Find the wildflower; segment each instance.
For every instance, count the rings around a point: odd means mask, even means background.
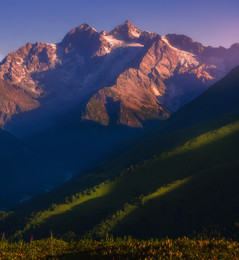
[[[2,240],[5,240],[6,239],[5,232],[3,232],[2,235]]]

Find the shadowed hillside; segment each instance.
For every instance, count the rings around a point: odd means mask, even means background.
[[[66,236],[71,232],[71,237],[78,238],[84,235],[88,237],[98,238],[105,237],[107,233],[119,236],[130,235],[140,238],[191,235],[195,232],[212,231],[222,228],[223,234],[230,237],[237,234],[238,219],[239,215],[237,189],[238,178],[239,112],[236,98],[238,94],[239,78],[236,73],[239,68],[236,68],[224,79],[213,86],[200,97],[180,110],[168,121],[144,135],[135,139],[141,141],[126,152],[101,166],[49,193],[31,200],[15,208],[16,214],[31,217],[16,225],[14,238],[22,237],[29,237],[32,233],[36,238],[46,237],[51,229],[58,236]],[[188,119],[189,110],[194,115],[195,121]],[[187,120],[193,123],[188,127]],[[214,107],[208,104],[214,102]],[[222,87],[227,83],[227,88]],[[226,101],[221,106],[222,100]],[[200,111],[200,106],[202,113],[195,113]]]

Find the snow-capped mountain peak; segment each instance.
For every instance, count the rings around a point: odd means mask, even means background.
[[[47,110],[46,116],[57,113],[56,107],[70,106],[80,103],[84,104],[80,115],[81,119],[92,120],[105,125],[109,124],[111,114],[117,114],[117,123],[132,126],[142,126],[142,122],[149,119],[164,119],[168,117],[171,111],[175,111],[183,105],[201,93],[211,84],[222,77],[230,70],[238,64],[239,56],[239,44],[234,44],[230,49],[206,47],[184,35],[170,34],[162,37],[158,34],[140,30],[128,20],[122,24],[115,27],[111,32],[103,31],[99,33],[93,28],[85,23],[69,31],[61,42],[57,44],[38,43],[34,44],[30,43],[11,53],[0,64],[0,79],[10,84],[16,93],[20,90],[19,102],[14,102],[16,94],[12,99],[10,88],[4,87],[3,91],[10,92],[4,97],[5,101],[0,107],[0,124],[4,124],[14,114],[41,106],[43,113]],[[28,106],[18,108],[20,103]],[[45,104],[50,105],[46,110]],[[44,102],[46,95],[48,100]]]

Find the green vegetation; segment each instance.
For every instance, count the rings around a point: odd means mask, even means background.
[[[228,136],[230,136],[239,131],[239,121],[235,122],[228,125],[227,125],[215,130],[206,133],[186,142],[183,146],[178,147],[172,151],[164,154],[165,158],[177,155],[177,154],[181,154],[188,151],[192,150],[192,151],[200,148],[211,143],[215,143],[215,142],[219,141]]]
[[[65,236],[69,231],[74,232],[73,238],[78,239],[83,236],[95,238],[101,238],[108,234],[116,236],[130,235],[141,238],[189,235],[195,231],[201,232],[203,228],[210,229],[220,224],[232,228],[237,221],[237,207],[239,198],[236,193],[237,189],[234,184],[239,182],[238,167],[239,121],[233,122],[190,139],[184,143],[166,152],[155,154],[152,158],[130,167],[123,171],[118,175],[82,191],[65,197],[65,201],[53,205],[47,209],[33,214],[23,227],[18,228],[13,237],[18,238],[22,236],[28,239],[32,234],[37,238],[45,237],[51,228],[57,236]],[[235,213],[226,214],[223,210]]]
[[[233,241],[211,239],[204,239],[196,240],[185,237],[173,240],[171,239],[165,239],[160,241],[151,239],[152,240],[138,240],[130,238],[118,239],[109,238],[99,241],[82,239],[77,242],[64,242],[66,241],[56,239],[51,236],[49,239],[46,239],[27,242],[20,240],[14,243],[10,243],[3,238],[0,242],[0,258],[3,259],[72,259],[143,259],[225,259],[238,259],[239,255],[239,242]]]
[[[150,194],[146,196],[139,196],[139,198],[134,199],[133,204],[126,203],[124,206],[123,210],[119,210],[109,218],[106,220],[101,222],[99,225],[95,226],[91,232],[87,233],[86,237],[94,237],[101,238],[106,236],[114,230],[117,225],[121,223],[121,221],[129,215],[135,212],[138,208],[143,206],[144,204],[152,199],[154,199],[164,195],[170,192],[171,192],[178,187],[189,181],[189,178],[185,178],[187,179],[177,181],[164,187],[159,188],[157,191]]]
[[[237,84],[233,81],[230,88],[224,89],[224,84],[220,83],[174,115],[164,123],[129,142],[123,144],[106,158],[105,163],[55,190],[16,207],[12,212],[0,212],[0,232],[5,232],[0,242],[0,259],[89,259],[93,258],[120,259],[239,259],[239,253],[239,210],[238,184],[239,180],[239,120],[238,99],[236,94]],[[76,131],[73,139],[80,134]],[[50,231],[51,237],[47,239],[41,239],[48,237]],[[231,113],[222,115],[226,111]]]
[[[17,240],[21,238],[28,239],[33,235],[35,239],[46,238],[52,229],[57,238],[64,238],[78,240],[82,238],[101,239],[108,235],[116,237],[131,236],[141,239],[170,237],[175,238],[186,236],[191,238],[197,234],[207,233],[213,236],[223,236],[235,239],[239,237],[239,198],[237,185],[239,181],[239,160],[238,156],[239,148],[238,67],[227,77],[217,83],[202,95],[176,113],[164,123],[131,141],[123,144],[106,158],[105,163],[55,190],[16,207],[14,213],[0,219],[0,231],[6,232],[11,239]],[[14,223],[15,218],[22,220]]]

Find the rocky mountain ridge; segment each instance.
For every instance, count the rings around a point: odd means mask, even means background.
[[[87,24],[83,24],[71,30],[59,44],[38,43],[34,44],[29,43],[14,52],[10,53],[0,64],[0,79],[23,92],[31,104],[28,109],[11,109],[11,105],[7,103],[4,98],[0,105],[2,126],[15,114],[28,110],[34,109],[38,111],[47,107],[46,117],[54,113],[58,114],[58,108],[76,105],[82,105],[78,115],[81,120],[92,120],[104,125],[115,124],[120,124],[132,127],[141,127],[147,120],[168,118],[170,114],[203,92],[213,83],[218,80],[239,63],[239,44],[234,44],[229,49],[221,48],[206,47],[183,35],[171,34],[164,36],[141,30],[128,21],[121,25],[117,26],[110,32],[103,31],[99,33]]]

